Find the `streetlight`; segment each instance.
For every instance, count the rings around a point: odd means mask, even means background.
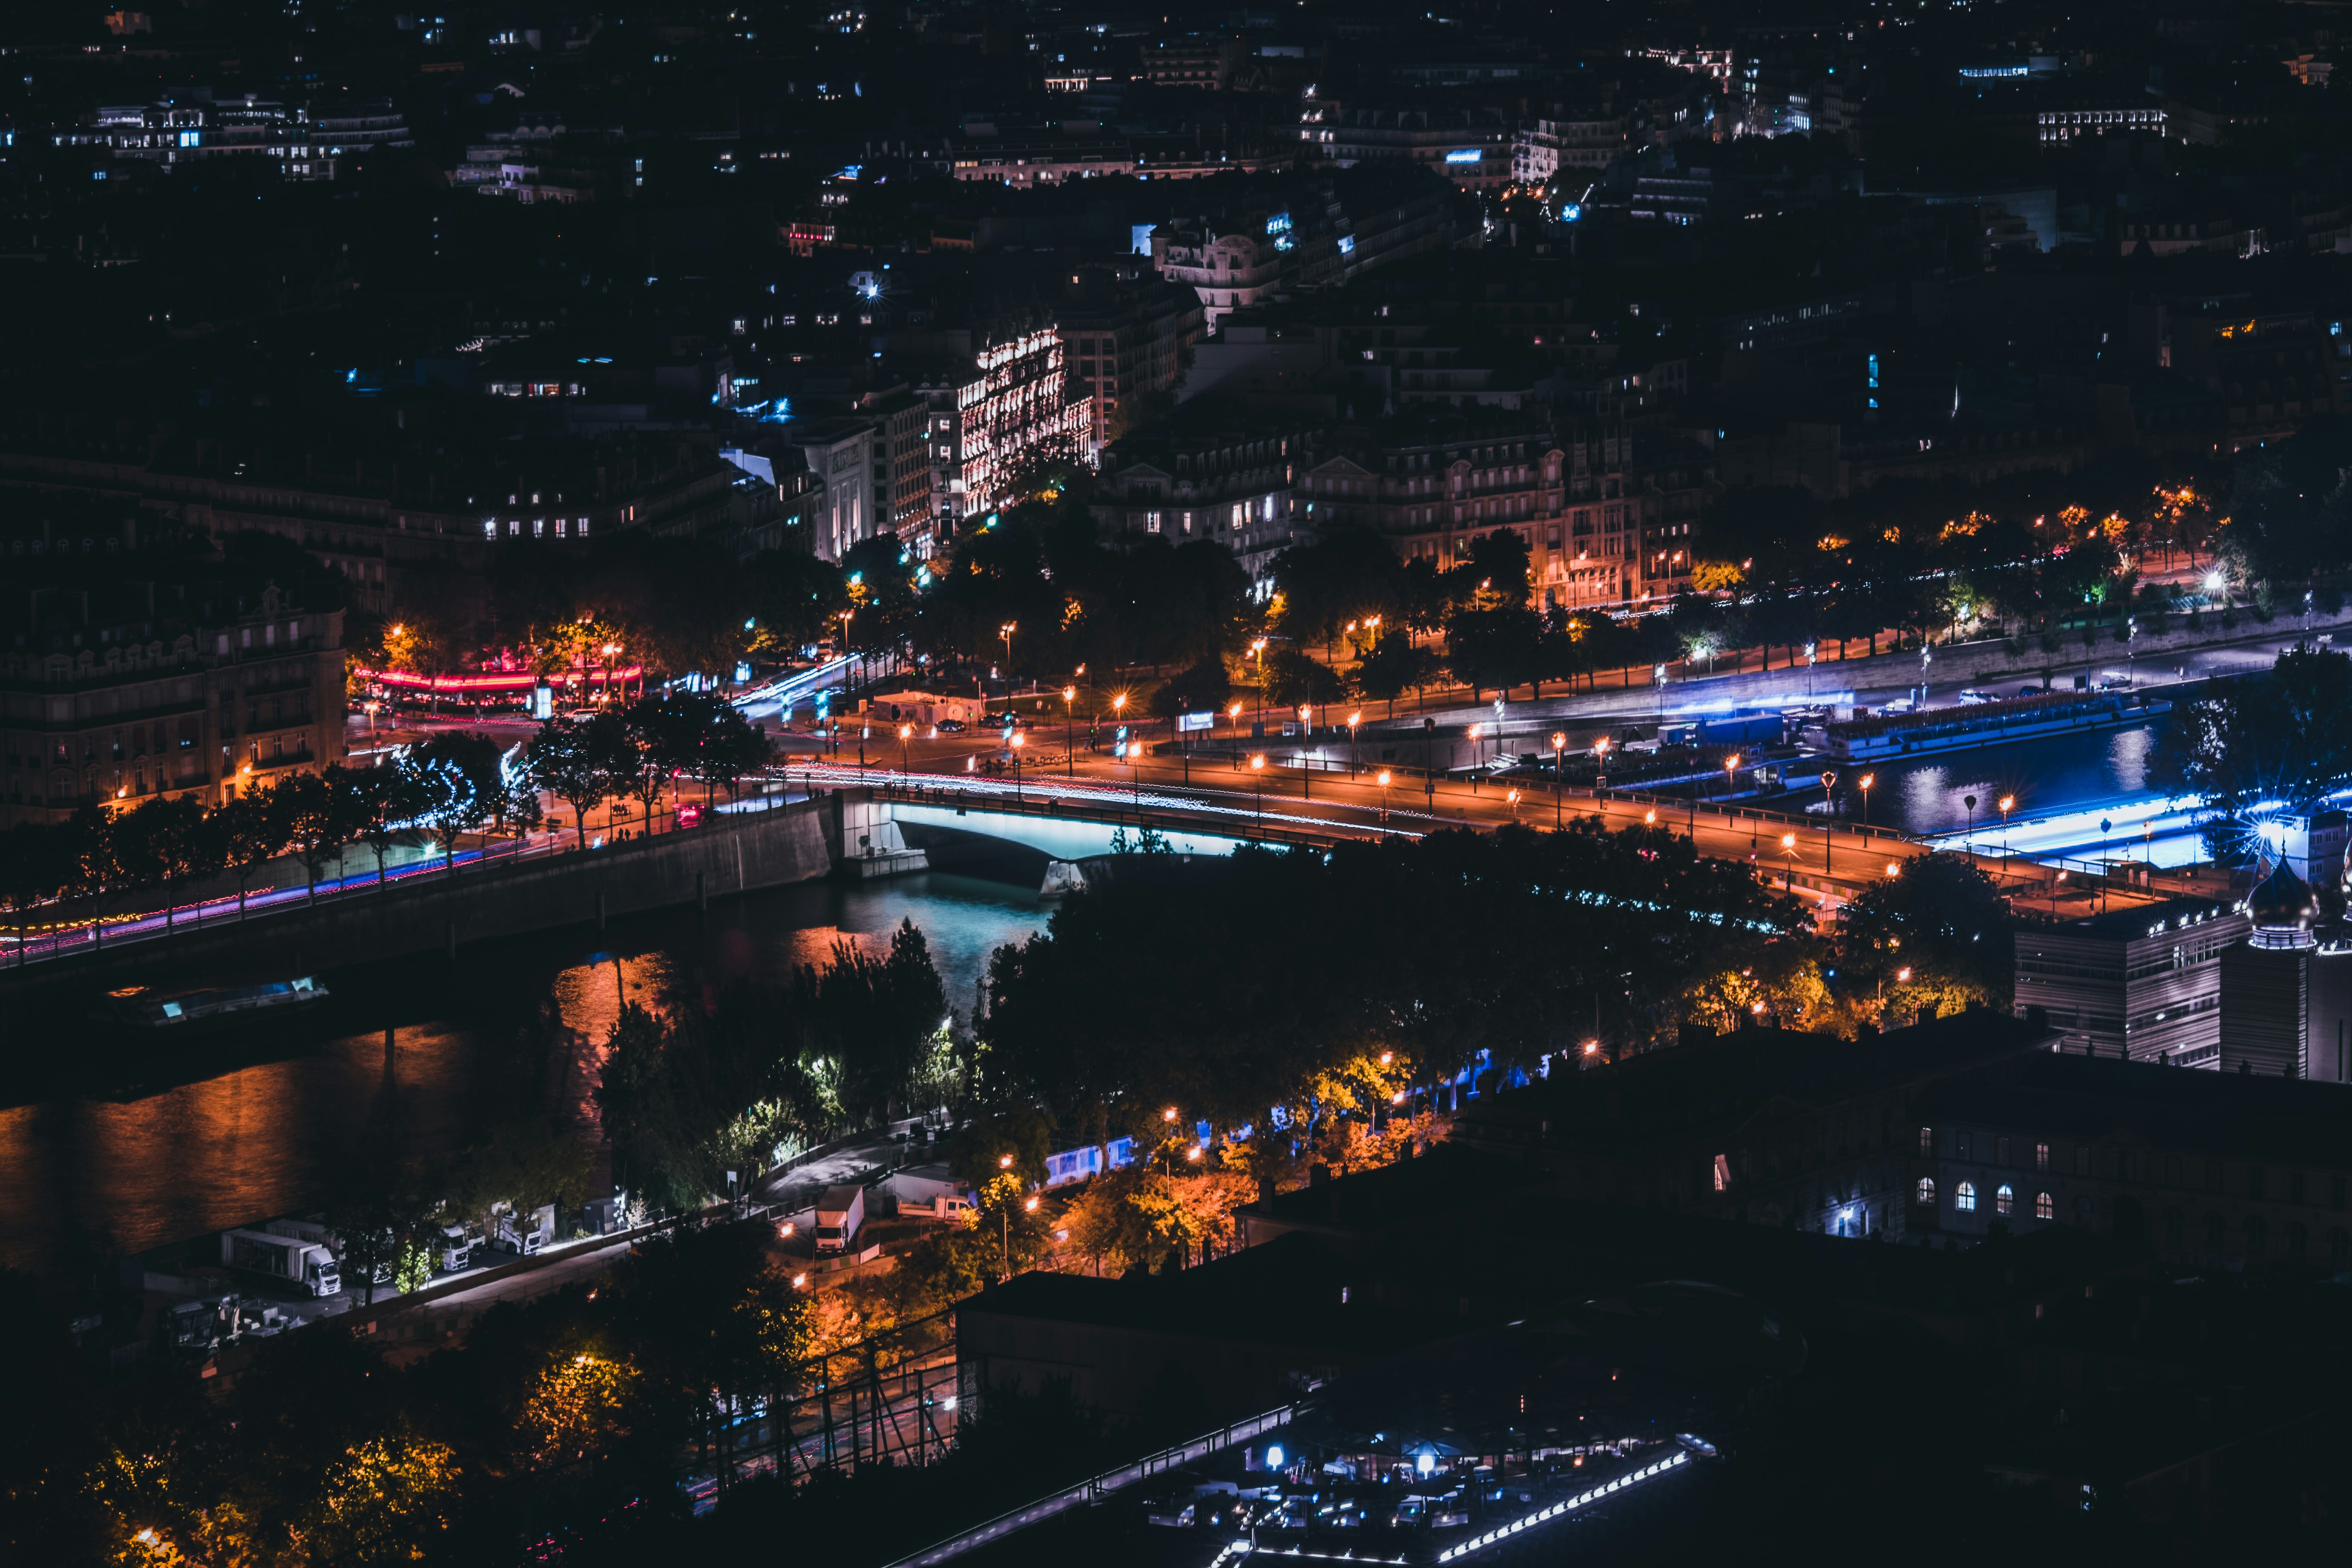
[[[1257,834],[1262,837],[1263,830],[1263,773],[1266,759],[1263,753],[1255,753],[1249,758],[1249,766],[1252,771],[1255,794],[1255,817]]]
[[[1507,804],[1511,806],[1515,819],[1517,814],[1517,808],[1522,797],[1521,793],[1517,788],[1514,787],[1507,790]]]
[[[1605,786],[1606,755],[1612,744],[1611,738],[1604,734],[1597,739],[1593,747],[1596,762],[1595,797],[1598,802],[1601,790]]]
[[[1250,650],[1256,661],[1257,687],[1258,700],[1256,708],[1262,713],[1265,701],[1265,689],[1264,671],[1264,654],[1268,641],[1264,637],[1252,640]]]
[[[1378,773],[1376,782],[1381,789],[1381,823],[1384,832],[1389,817],[1389,798],[1388,794],[1392,776],[1390,770],[1382,769]],[[1517,794],[1514,790],[1513,798],[1516,806]]]
[[[1730,795],[1736,786],[1736,772],[1742,760],[1740,753],[1732,753],[1725,758],[1723,765],[1727,773],[1727,798]]]
[[[909,724],[902,724],[898,732],[902,742],[902,772],[911,780],[910,744],[913,726]]]
[[[1016,804],[1022,804],[1022,796],[1020,778],[1020,761],[1026,735],[1016,728],[1010,741],[1015,788]]]
[[[1001,1228],[1001,1243],[1003,1250],[1004,1277],[1008,1280],[1011,1277],[1009,1245],[1009,1206],[1000,1208]],[[1009,1153],[1000,1156],[998,1163],[1001,1171],[1009,1171],[1013,1162],[1013,1156]]]
[[[1302,800],[1311,799],[1311,764],[1306,747],[1302,745],[1300,755],[1302,773]],[[1303,702],[1298,710],[1305,738],[1312,738],[1312,706]]]
[[[1006,622],[1000,626],[1000,637],[1003,642],[1005,649],[1004,681],[1003,690],[1005,699],[1009,704],[1012,677],[1011,659],[1011,643],[1017,627],[1017,622]]]
[[[1796,844],[1796,837],[1792,832],[1782,835],[1781,845],[1784,851],[1784,890],[1793,891],[1793,856]]]
[[[1563,732],[1554,731],[1549,740],[1555,753],[1555,823],[1556,830],[1562,826],[1562,800],[1564,793],[1564,752],[1567,738]]]
[[[1351,780],[1358,771],[1357,733],[1361,718],[1360,710],[1351,710],[1348,717],[1347,722],[1350,734],[1350,776]]]
[[[1862,795],[1863,811],[1864,840],[1867,842],[1869,793],[1874,783],[1874,773],[1866,773],[1860,776],[1856,783]]]
[[[1832,792],[1838,776],[1834,771],[1825,770],[1821,778],[1821,784],[1824,791],[1825,876],[1832,869],[1834,825],[1832,813],[1833,798]]]
[[[1075,773],[1074,733],[1074,707],[1076,689],[1074,686],[1065,687],[1062,694],[1066,703],[1066,775],[1074,779]]]
[[[2005,795],[1999,799],[1998,805],[2002,816],[2003,824],[2003,839],[2004,859],[2008,858],[2010,853],[2009,836],[2009,823],[2010,816],[2015,803],[2013,795]]]

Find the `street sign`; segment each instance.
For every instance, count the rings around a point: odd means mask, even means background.
[[[1177,728],[1180,732],[1213,730],[1216,715],[1215,710],[1198,712],[1185,712],[1177,717]]]

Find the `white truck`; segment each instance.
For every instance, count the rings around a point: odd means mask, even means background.
[[[813,1245],[817,1254],[847,1252],[864,1221],[863,1185],[845,1184],[826,1188],[814,1205],[815,1232]]]
[[[488,1240],[491,1250],[520,1256],[534,1256],[553,1237],[555,1219],[553,1205],[520,1214],[502,1208],[495,1217],[495,1232]]]
[[[452,1273],[467,1269],[470,1266],[472,1250],[475,1244],[472,1233],[466,1227],[457,1225],[440,1226],[441,1239],[436,1249],[436,1262],[439,1271]]]
[[[338,1294],[341,1289],[339,1264],[331,1250],[323,1243],[259,1230],[234,1230],[224,1233],[221,1239],[221,1261],[225,1266],[284,1280],[315,1298]]]

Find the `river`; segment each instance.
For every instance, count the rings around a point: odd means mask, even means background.
[[[51,1273],[102,1251],[131,1253],[318,1205],[339,1153],[368,1121],[397,1102],[407,1146],[428,1161],[459,1151],[486,1127],[539,1103],[591,1126],[597,1058],[626,989],[632,999],[750,979],[781,984],[797,964],[824,962],[837,939],[879,949],[903,918],[922,928],[956,1011],[968,1016],[991,951],[1044,928],[1052,910],[1026,885],[936,873],[859,885],[805,884],[716,901],[706,917],[686,909],[616,922],[601,936],[576,929],[486,945],[457,962],[415,959],[327,974],[333,994],[322,1016],[280,1026],[275,1036],[239,1036],[146,1068],[132,1082],[77,1071],[88,1032],[72,1012],[16,1021],[11,1058],[26,1063],[26,1047],[69,1080],[0,1113],[0,1264]],[[572,1037],[535,1026],[534,1016],[551,998]]]
[[[588,1128],[600,1050],[626,987],[633,998],[749,979],[781,983],[796,964],[823,962],[839,938],[879,947],[903,918],[923,928],[956,1011],[968,1016],[990,952],[1045,926],[1052,910],[1029,883],[931,873],[868,885],[806,884],[719,901],[705,917],[682,910],[616,922],[601,939],[577,929],[484,945],[456,963],[425,957],[329,974],[331,1010],[265,1042],[237,1039],[158,1067],[150,1083],[39,1089],[0,1114],[0,1263],[51,1271],[101,1247],[130,1253],[319,1205],[336,1156],[372,1117],[396,1100],[410,1147],[427,1158],[454,1152],[520,1105],[547,1104]],[[2143,797],[2158,729],[2145,726],[1848,769],[1839,787],[1850,817],[1861,816],[1851,789],[1859,771],[1874,772],[1870,820],[1927,835],[1962,829],[1972,793],[1979,828],[1995,818],[2000,795],[2016,796],[2020,821]],[[82,1030],[71,1016],[16,1025],[11,1060],[64,1062],[68,1079]],[[551,997],[574,1040],[550,1052],[533,1015]]]

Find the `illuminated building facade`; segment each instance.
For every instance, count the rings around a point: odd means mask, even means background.
[[[935,513],[944,521],[985,514],[1017,499],[1016,488],[1030,460],[1057,452],[1082,457],[1093,423],[1092,398],[1071,391],[1066,346],[1055,323],[1040,322],[1006,332],[925,388],[930,401]]]

